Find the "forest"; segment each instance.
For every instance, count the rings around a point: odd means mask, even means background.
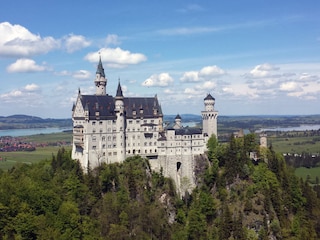
[[[215,137],[211,137],[208,143],[207,161],[197,173],[197,187],[191,192],[186,192],[183,197],[177,195],[173,182],[159,173],[151,171],[148,160],[137,156],[126,159],[123,163],[102,165],[95,169],[88,168],[85,175],[77,161],[72,160],[70,152],[62,148],[49,159],[31,165],[20,164],[7,171],[1,170],[0,175],[0,239],[150,239],[215,239],[219,240],[228,239],[320,239],[320,194],[319,185],[313,185],[294,176],[294,169],[286,164],[283,155],[277,153],[271,148],[260,148],[253,133],[240,138],[231,137],[229,143],[225,144],[218,143]],[[256,151],[260,160],[254,161],[249,158],[249,152]]]

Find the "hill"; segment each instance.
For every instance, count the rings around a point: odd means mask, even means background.
[[[3,117],[5,116],[0,116],[0,130],[11,129],[20,129],[37,128],[58,127],[72,127],[72,123],[71,119],[55,119],[49,118],[45,119],[38,117],[26,115],[10,115],[12,116]]]
[[[128,159],[120,164],[101,165],[98,169],[89,170],[88,174],[83,174],[78,162],[71,160],[70,152],[62,149],[50,160],[31,165],[22,164],[6,172],[0,172],[0,239],[176,239],[210,239],[214,240],[233,239],[320,239],[320,194],[319,185],[311,186],[294,175],[293,170],[286,166],[282,155],[275,153],[272,148],[259,151],[259,155],[264,161],[252,161],[247,153],[257,149],[254,136],[249,134],[243,138],[232,138],[228,144],[219,145],[214,139],[210,139],[208,157],[198,161],[196,167],[197,186],[192,193],[186,193],[183,198],[177,195],[171,180],[163,177],[162,173],[152,172],[147,160],[137,156]]]

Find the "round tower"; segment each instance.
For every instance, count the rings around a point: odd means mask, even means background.
[[[203,124],[203,133],[209,137],[213,134],[217,137],[218,137],[217,132],[217,123],[218,111],[215,111],[214,107],[215,103],[215,98],[213,98],[209,93],[204,100],[204,102],[205,110],[201,112]]]
[[[115,111],[117,119],[116,120],[116,131],[117,137],[116,135],[117,153],[117,158],[118,162],[122,162],[125,160],[126,154],[125,130],[125,123],[126,121],[124,107],[124,99],[121,86],[119,80],[117,91],[115,98]]]
[[[105,77],[105,74],[104,69],[102,65],[101,56],[100,57],[99,62],[97,68],[95,81],[94,81],[96,88],[96,95],[106,95],[106,89],[107,81]]]

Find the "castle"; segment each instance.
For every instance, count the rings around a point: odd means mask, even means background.
[[[138,155],[149,159],[151,167],[154,171],[162,171],[165,177],[171,177],[174,181],[178,190],[182,192],[190,190],[195,187],[194,170],[194,164],[196,156],[203,154],[206,150],[206,144],[210,136],[213,134],[217,137],[217,121],[218,113],[214,108],[215,100],[209,93],[204,99],[204,110],[201,112],[203,129],[198,128],[184,127],[182,124],[181,117],[177,115],[174,123],[165,126],[163,119],[163,114],[161,106],[156,95],[153,97],[124,97],[121,86],[119,81],[115,97],[106,93],[107,81],[102,63],[100,58],[97,68],[95,80],[96,92],[94,95],[83,95],[79,88],[77,99],[72,109],[73,131],[73,135],[72,158],[79,161],[84,170],[97,167],[102,163],[107,163],[123,162],[127,157]]]

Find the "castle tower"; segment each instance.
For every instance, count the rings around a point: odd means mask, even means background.
[[[217,137],[218,137],[217,132],[217,123],[218,111],[215,111],[214,107],[215,103],[215,98],[213,98],[209,93],[204,100],[205,110],[203,111],[201,111],[203,124],[203,133],[207,135],[209,137],[213,134]]]
[[[117,91],[115,98],[115,112],[117,117],[116,124],[116,132],[117,158],[118,162],[121,162],[125,160],[126,154],[125,130],[125,123],[126,121],[124,107],[124,99],[121,86],[119,80]]]
[[[95,81],[94,82],[96,86],[96,95],[106,95],[106,89],[107,81],[105,77],[105,74],[104,69],[102,65],[101,59],[101,55],[99,61],[97,68]]]
[[[182,127],[181,120],[182,120],[180,115],[178,113],[177,116],[175,118],[175,123],[173,127],[175,129],[180,129]]]

